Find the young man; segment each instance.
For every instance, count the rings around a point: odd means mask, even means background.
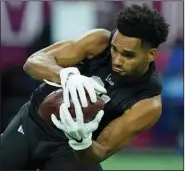
[[[4,169],[47,169],[74,170],[102,170],[99,163],[128,145],[139,133],[150,128],[157,121],[161,114],[162,103],[161,102],[161,82],[155,67],[155,59],[158,46],[165,41],[168,35],[168,26],[165,22],[163,17],[158,13],[149,9],[146,5],[141,6],[133,5],[120,12],[117,19],[117,29],[111,32],[103,29],[99,29],[93,30],[84,35],[81,39],[72,41],[62,41],[52,45],[32,55],[27,61],[24,66],[24,70],[31,76],[36,79],[49,81],[61,84],[64,90],[64,102],[60,108],[62,113],[61,120],[57,120],[52,114],[52,120],[54,124],[47,124],[38,115],[38,108],[44,98],[51,92],[58,88],[44,83],[35,90],[29,102],[23,106],[18,114],[2,135],[2,161]],[[107,101],[104,110],[104,116],[102,110],[94,120],[86,124],[83,123],[81,107],[88,106],[83,88],[87,89],[92,102],[96,102],[96,93],[98,90]],[[73,121],[68,110],[69,104],[69,93],[74,103],[76,111],[77,121]],[[80,97],[80,103],[77,97],[78,93]]]

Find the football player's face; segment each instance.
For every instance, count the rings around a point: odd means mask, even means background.
[[[112,70],[115,72],[119,73],[121,76],[130,77],[139,75],[145,71],[148,67],[150,62],[154,60],[155,53],[154,55],[153,51],[152,54],[149,49],[141,48],[141,40],[137,38],[128,37],[123,35],[117,31],[116,31],[113,37],[111,44],[112,67]]]

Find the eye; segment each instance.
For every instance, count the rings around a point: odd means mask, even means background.
[[[122,52],[122,56],[130,59],[135,57],[136,55],[132,53],[128,52],[124,52],[123,54]]]
[[[111,47],[113,51],[117,51],[116,47],[112,45],[112,47]]]
[[[135,57],[131,54],[127,54],[126,57],[131,58]]]

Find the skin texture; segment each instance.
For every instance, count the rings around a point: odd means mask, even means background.
[[[84,163],[96,163],[104,160],[116,152],[129,144],[137,135],[153,126],[160,116],[162,108],[161,95],[140,101],[135,104],[120,117],[112,121],[101,133],[97,140],[93,142],[91,146],[87,149],[79,151],[75,151],[77,158]],[[110,37],[110,32],[103,29],[97,29],[89,32],[78,40],[72,41],[62,41],[48,47],[32,55],[27,61],[24,66],[24,70],[32,77],[39,80],[46,79],[55,82],[60,82],[59,72],[64,67],[68,67],[74,64],[76,64],[83,60],[92,58],[104,50],[108,45]],[[155,60],[156,49],[147,47],[142,47],[142,43],[140,39],[136,38],[127,37],[116,31],[111,42],[112,46],[111,50],[112,60],[112,67],[113,71],[117,72],[126,79],[134,79],[140,76],[146,72],[149,66],[149,63]]]
[[[139,101],[139,102],[134,105],[128,110],[120,117],[114,120],[107,126],[104,129],[101,133],[96,141],[94,141],[92,145],[87,149],[80,151],[76,151],[76,154],[80,161],[88,163],[97,163],[101,162],[121,149],[125,147],[140,133],[150,128],[155,124],[159,117],[160,117],[162,108],[161,103],[161,98],[160,96],[156,96],[149,99]]]
[[[26,73],[32,77],[36,79],[41,80],[46,79],[53,82],[60,83],[60,74],[59,76],[60,70],[64,67],[68,67],[78,63],[83,60],[87,58],[91,58],[96,55],[98,54],[106,48],[108,44],[110,36],[110,32],[106,30],[102,29],[96,29],[89,32],[83,36],[78,40],[72,41],[64,41],[58,42],[38,52],[37,52],[30,57],[28,59],[24,65],[23,68]]]

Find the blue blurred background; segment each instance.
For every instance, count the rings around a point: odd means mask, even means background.
[[[56,2],[40,1],[7,1],[1,2],[1,58],[0,62],[1,82],[1,133],[16,114],[21,106],[28,100],[32,92],[41,82],[32,79],[24,73],[22,67],[28,57],[33,53],[57,41],[68,39],[74,39],[78,38],[87,31],[94,28],[104,28],[110,30],[115,29],[115,21],[116,15],[120,9],[133,4],[138,4],[147,3],[150,7],[155,9],[163,14],[167,22],[171,25],[170,32],[167,42],[161,45],[158,52],[156,61],[158,70],[161,74],[163,81],[163,90],[162,94],[163,104],[163,112],[162,116],[156,125],[151,129],[143,133],[136,138],[129,147],[102,163],[104,169],[142,169],[149,170],[157,169],[161,170],[163,169],[170,170],[177,169],[182,170],[183,166],[183,133],[184,117],[183,113],[184,109],[183,94],[183,49],[184,45],[183,30],[183,1],[138,1],[129,0],[125,1],[103,1],[99,2],[71,1],[60,1]]]

